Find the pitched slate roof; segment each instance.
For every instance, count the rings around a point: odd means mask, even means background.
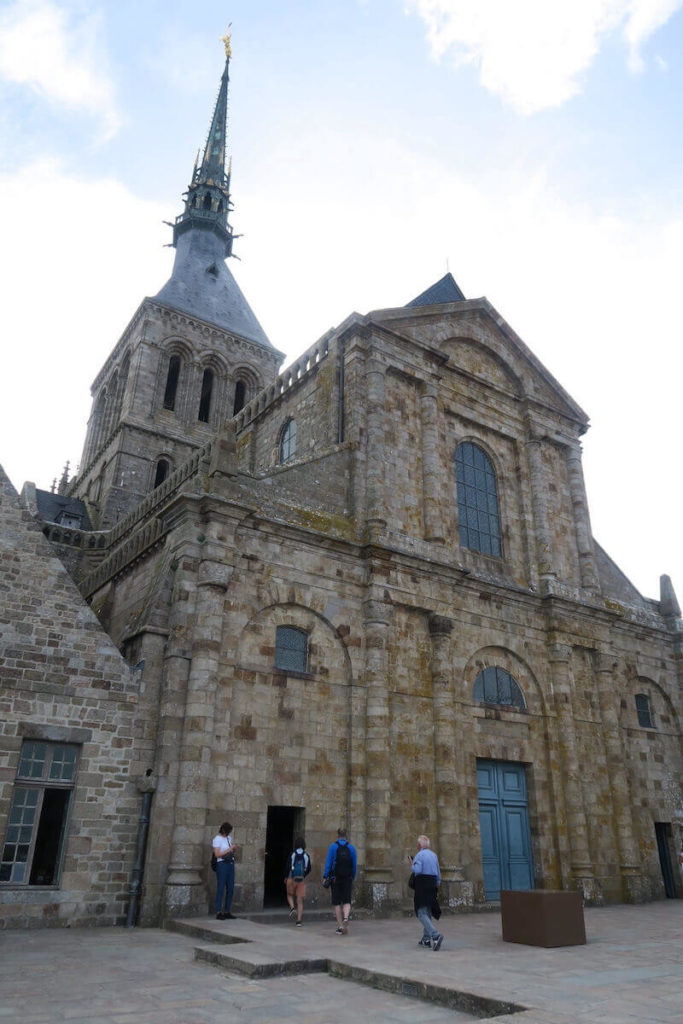
[[[80,521],[79,529],[86,530],[91,530],[92,528],[85,504],[80,500],[44,490],[36,489],[36,497],[38,512],[42,521],[50,523],[59,523],[59,517],[62,512],[72,517],[78,517]]]
[[[414,299],[406,304],[406,307],[414,307],[465,301],[465,296],[449,271],[446,275],[423,292]]]
[[[211,231],[195,226],[177,238],[176,256],[171,277],[155,298],[168,306],[189,314],[269,349],[273,347],[227,266],[224,259],[224,248],[221,239]]]

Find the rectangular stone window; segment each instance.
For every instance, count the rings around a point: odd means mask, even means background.
[[[0,865],[0,883],[31,886],[53,886],[58,884],[61,861],[69,809],[72,797],[78,756],[78,746],[71,744],[55,743],[39,740],[25,740],[22,746]]]
[[[306,673],[308,669],[308,635],[305,631],[289,626],[279,626],[276,631],[275,668],[282,671],[291,671],[301,673]]]
[[[643,728],[655,728],[650,700],[647,694],[641,694],[635,695],[635,702],[639,726]]]

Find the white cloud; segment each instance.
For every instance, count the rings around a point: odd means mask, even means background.
[[[161,221],[169,212],[156,204],[140,201],[114,179],[89,181],[67,174],[57,161],[45,160],[22,168],[20,173],[0,175],[0,193],[3,197],[3,235],[5,243],[0,249],[0,278],[3,288],[3,346],[0,379],[0,462],[17,488],[28,478],[46,488],[68,458],[73,470],[80,457],[90,405],[90,384],[145,294],[155,294],[170,273],[171,257],[163,247],[171,234]],[[45,221],[45,211],[49,211],[49,227]]]
[[[99,41],[99,18],[95,13],[80,18],[49,0],[18,0],[0,13],[0,77],[10,82],[28,86],[51,104],[72,111],[83,111],[98,119],[99,131],[104,138],[110,137],[119,127],[120,119],[116,106],[113,84],[103,69],[105,61]]]
[[[683,0],[515,0],[406,0],[407,11],[416,11],[425,23],[431,49],[437,59],[446,55],[459,64],[473,64],[478,67],[482,85],[520,113],[529,115],[544,109],[559,106],[580,91],[580,77],[591,65],[604,41],[619,30],[628,49],[628,66],[633,71],[643,70],[641,47],[683,4]]]
[[[683,6],[680,0],[632,0],[624,5],[628,10],[628,15],[624,29],[624,37],[629,47],[629,65],[632,70],[638,72],[643,70],[644,64],[640,51],[641,47],[653,33],[666,23],[675,12]]]

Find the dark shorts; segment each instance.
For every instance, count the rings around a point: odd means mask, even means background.
[[[352,878],[346,878],[333,881],[330,888],[331,894],[331,902],[333,906],[338,906],[344,904],[351,904]]]

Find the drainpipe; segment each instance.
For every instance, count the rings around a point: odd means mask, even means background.
[[[152,799],[156,786],[156,781],[152,776],[152,769],[147,769],[146,774],[138,779],[138,789],[142,794],[142,801],[137,833],[136,852],[135,863],[131,875],[129,890],[129,902],[126,923],[126,927],[131,928],[135,926],[138,914],[139,902],[143,878]]]

